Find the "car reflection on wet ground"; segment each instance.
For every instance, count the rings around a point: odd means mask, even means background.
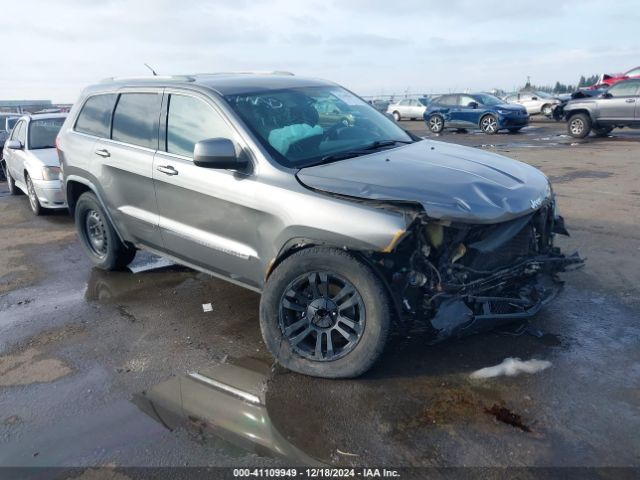
[[[589,259],[586,269],[565,275],[566,289],[524,329],[517,327],[433,345],[419,330],[393,337],[379,364],[359,379],[336,381],[300,376],[273,365],[262,344],[257,318],[258,295],[180,266],[156,264],[150,255],[138,254],[138,273],[92,270],[77,244],[71,219],[61,214],[32,218],[24,198],[4,196],[0,199],[0,465],[124,466],[201,465],[263,466],[305,464],[451,466],[639,466],[640,358],[638,224],[640,173],[632,159],[638,157],[640,146],[629,141],[608,145],[598,142],[570,149],[514,150],[513,155],[542,167],[555,180],[561,208],[573,236],[561,246],[568,251],[576,248]],[[501,364],[507,358],[544,360],[551,365],[534,373],[471,379],[473,371]],[[477,135],[444,134],[472,142]]]

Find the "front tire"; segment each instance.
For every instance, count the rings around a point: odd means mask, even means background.
[[[32,211],[35,216],[39,216],[44,213],[44,210],[40,203],[32,181],[29,175],[25,173],[25,180],[27,188],[27,193],[29,201],[30,206]]]
[[[351,254],[342,250],[320,247],[314,247],[299,251],[284,260],[275,270],[267,281],[260,303],[260,324],[264,341],[268,349],[281,365],[293,371],[311,376],[331,378],[350,378],[359,376],[370,368],[382,353],[389,331],[392,312],[390,299],[380,279],[372,269]]]
[[[443,131],[444,127],[444,118],[440,115],[433,115],[429,118],[428,122],[428,126],[431,132],[437,134],[441,133]]]
[[[395,111],[394,110],[393,114],[392,114],[396,122],[400,122],[401,120],[401,116],[399,112]]]
[[[496,117],[490,114],[481,118],[480,125],[480,129],[486,134],[491,135],[497,133],[498,129],[498,123]]]
[[[592,123],[590,118],[587,114],[583,113],[578,113],[570,117],[568,121],[567,127],[569,135],[575,138],[584,138],[590,134]]]
[[[136,250],[127,246],[121,242],[102,207],[94,194],[89,191],[81,195],[77,202],[75,209],[75,222],[83,249],[96,267],[106,270],[122,270],[135,258]]]
[[[553,113],[553,108],[551,105],[547,104],[546,104],[542,106],[541,111],[542,114],[547,117],[551,117]]]
[[[20,189],[16,186],[15,181],[11,175],[7,166],[6,171],[6,175],[8,187],[10,194],[16,196],[21,194],[22,193]]]

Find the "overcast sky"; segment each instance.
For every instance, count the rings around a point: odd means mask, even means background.
[[[511,89],[524,83],[528,74],[535,84],[576,83],[580,74],[624,71],[640,64],[640,4],[638,0],[582,1],[446,0],[276,0],[270,1],[248,0],[219,1],[191,0],[70,0],[42,1],[23,0],[2,3],[0,35],[3,57],[0,73],[0,99],[51,99],[55,102],[74,102],[84,86],[106,77],[148,74],[143,62],[149,63],[161,74],[251,70],[289,70],[297,74],[332,79],[361,94],[430,93],[463,90]]]

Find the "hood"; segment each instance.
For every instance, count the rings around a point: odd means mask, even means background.
[[[514,104],[506,103],[507,102],[496,105],[495,104],[495,108],[500,109],[512,111],[526,111],[526,108],[523,106],[518,104]]]
[[[56,148],[47,148],[45,149],[36,149],[28,151],[29,155],[34,159],[40,162],[44,166],[60,166],[60,164]]]
[[[332,193],[371,200],[416,202],[422,205],[428,215],[433,218],[468,223],[486,224],[506,221],[536,211],[551,193],[549,182],[543,173],[530,165],[475,148],[428,140],[424,140],[405,146],[328,164],[302,168],[297,175],[298,179],[309,188]]]

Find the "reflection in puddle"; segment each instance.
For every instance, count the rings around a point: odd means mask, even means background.
[[[144,412],[170,430],[180,427],[197,430],[203,436],[212,435],[258,455],[281,457],[298,465],[320,465],[321,463],[287,441],[273,425],[268,413],[265,400],[266,385],[270,372],[270,366],[256,359],[247,358],[203,369],[181,377],[174,377],[133,398],[134,403]]]

